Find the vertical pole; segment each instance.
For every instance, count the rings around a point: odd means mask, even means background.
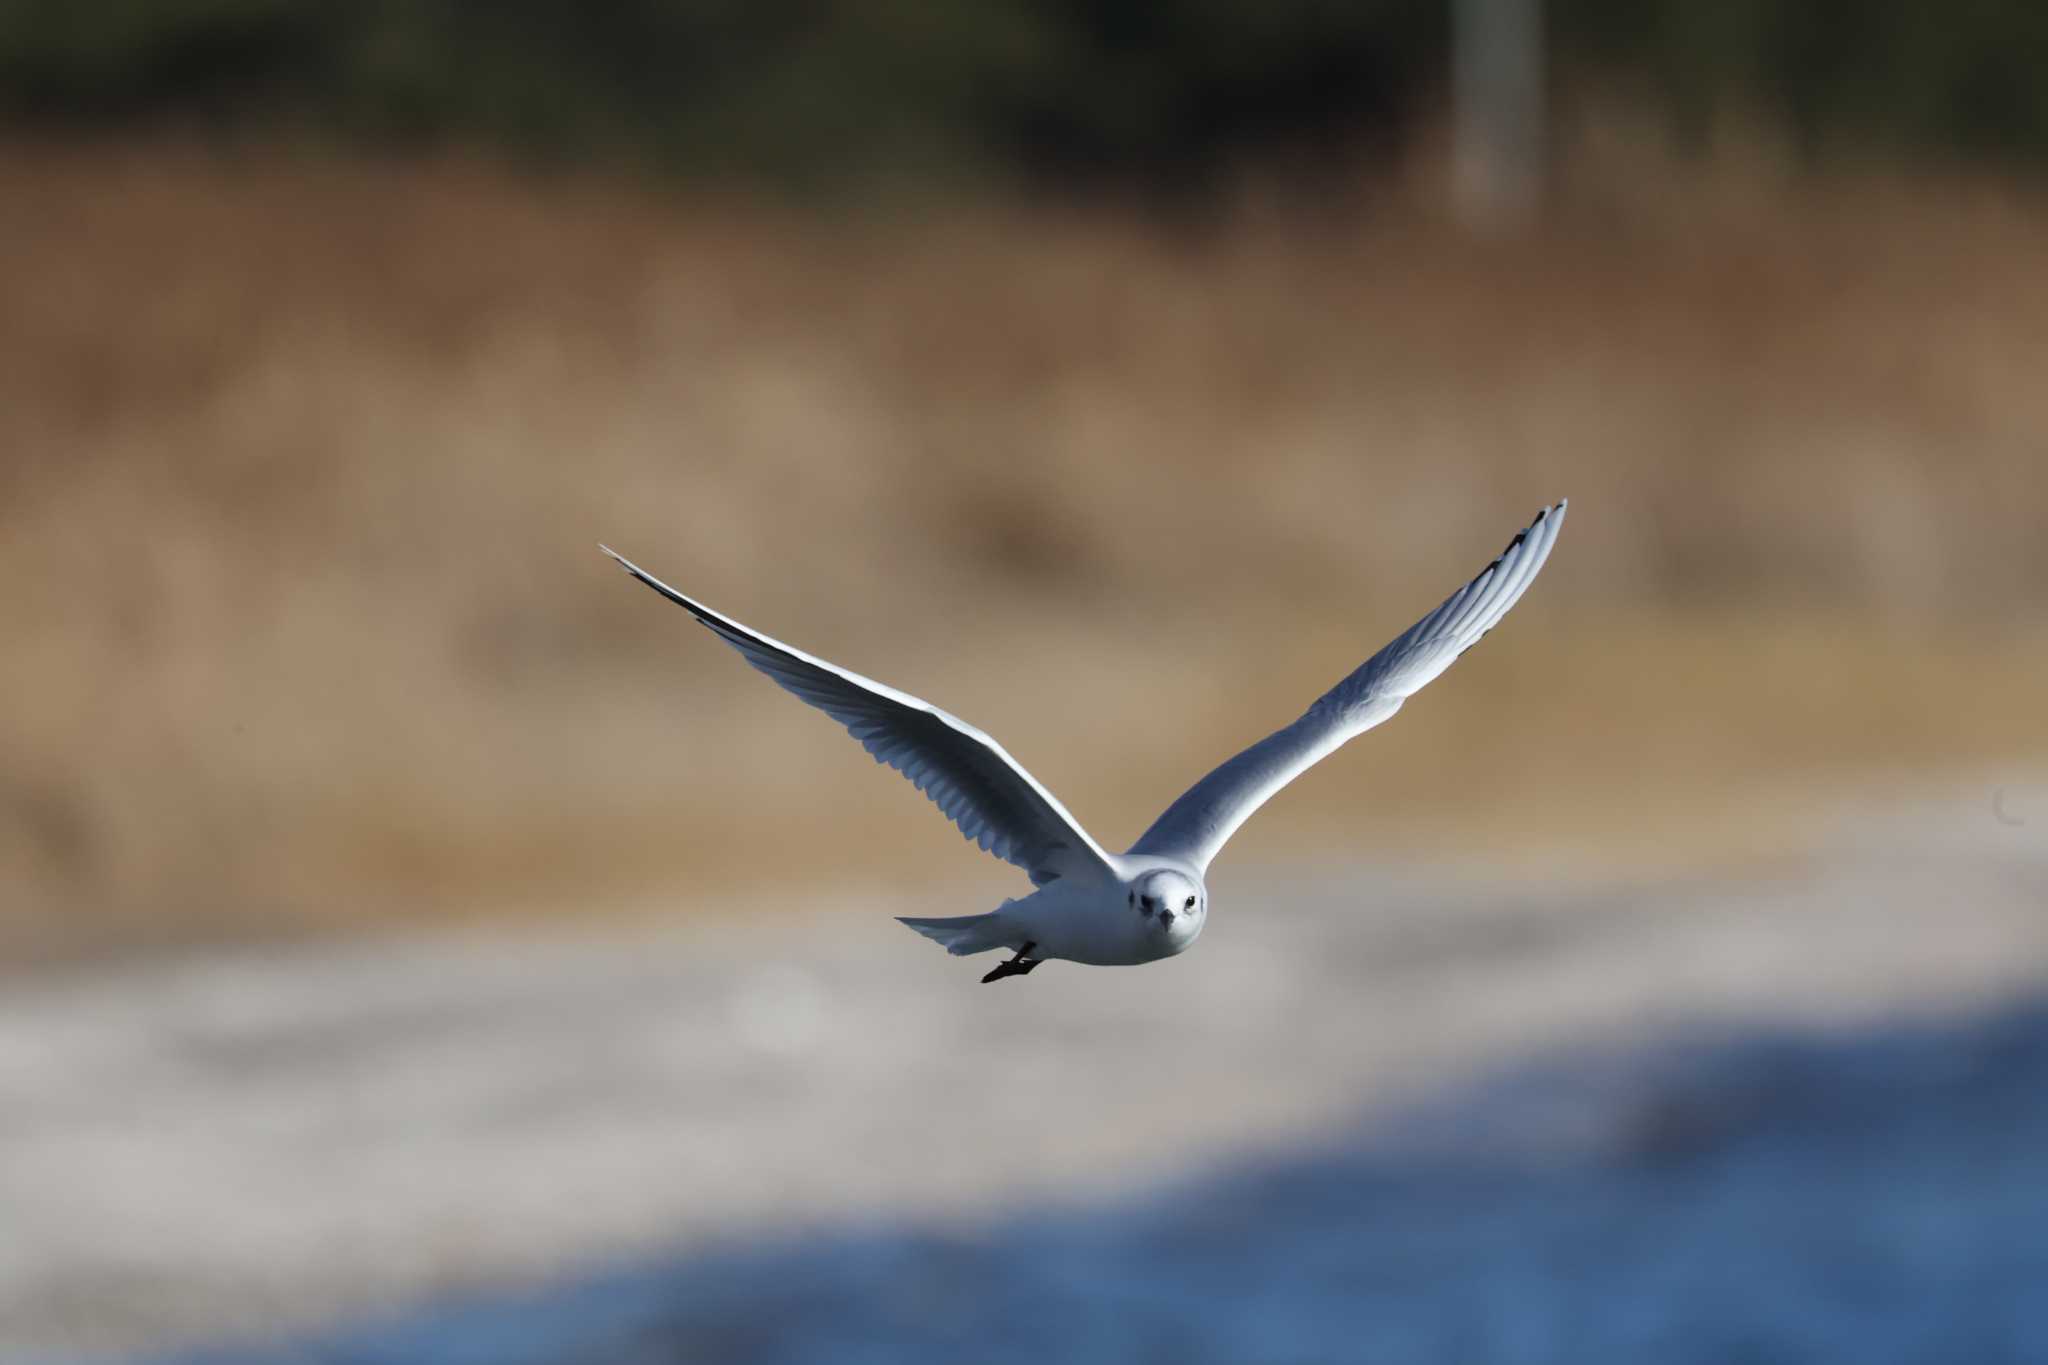
[[[1545,96],[1542,0],[1452,0],[1454,135],[1452,176],[1455,213],[1466,228],[1483,233],[1509,233],[1529,224],[1539,207],[1543,180]]]

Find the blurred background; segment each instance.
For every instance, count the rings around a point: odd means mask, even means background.
[[[0,20],[0,1348],[9,1358],[483,1360],[2048,1359],[2048,1193],[2048,841],[2048,459],[2048,12],[2035,5],[1541,0],[510,4],[12,0]],[[1388,725],[1304,777],[1232,842],[1201,952],[1136,974],[1057,968],[988,991],[887,916],[982,911],[1021,889],[899,781],[598,555],[600,539],[749,624],[942,704],[997,736],[1110,847],[1125,847],[1187,782],[1280,723],[1472,574],[1542,503],[1574,499],[1557,555],[1508,626]]]

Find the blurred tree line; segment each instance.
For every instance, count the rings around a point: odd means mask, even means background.
[[[0,116],[20,128],[168,126],[261,136],[314,136],[385,145],[479,140],[528,155],[612,159],[671,173],[810,186],[940,174],[1201,187],[1235,159],[1284,146],[1292,156],[1389,139],[1440,95],[1448,64],[1449,0],[588,0],[0,0]],[[1679,131],[1700,130],[1731,101],[1776,113],[1816,152],[1840,140],[1875,141],[2042,163],[2048,152],[2048,2],[2018,0],[1549,0],[1547,19],[1553,72],[1621,79],[1664,102]]]

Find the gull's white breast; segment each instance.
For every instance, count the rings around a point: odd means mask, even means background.
[[[1117,884],[1072,884],[1058,880],[1030,896],[1005,904],[997,913],[1007,930],[1006,945],[1020,950],[1027,941],[1034,944],[1029,956],[1040,959],[1062,959],[1090,965],[1136,965],[1179,954],[1193,943],[1207,917],[1177,920],[1170,931],[1127,905],[1127,888]]]

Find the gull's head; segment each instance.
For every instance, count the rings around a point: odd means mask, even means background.
[[[1199,932],[1205,917],[1206,893],[1194,879],[1183,873],[1169,869],[1160,869],[1144,874],[1130,884],[1127,894],[1128,905],[1158,933],[1164,935],[1178,947],[1185,947]]]

